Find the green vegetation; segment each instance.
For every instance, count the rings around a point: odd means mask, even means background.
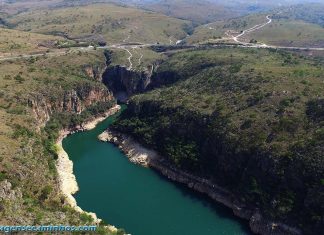
[[[226,18],[229,18],[238,15],[238,13],[227,8],[226,8],[221,4],[213,3],[209,1],[202,0],[198,2],[190,0],[166,0],[162,1],[159,1],[147,4],[143,4],[144,8],[148,9],[178,18],[192,21],[195,24],[202,24]]]
[[[272,3],[255,4],[248,6],[240,1],[229,1],[225,8],[205,1],[167,1],[145,5],[146,10],[104,3],[94,4],[90,1],[16,1],[7,1],[1,5],[0,20],[0,57],[19,57],[20,59],[0,61],[0,183],[9,185],[10,191],[0,202],[0,224],[42,224],[46,223],[79,225],[93,223],[92,218],[70,208],[60,192],[55,163],[57,156],[57,139],[61,129],[74,128],[89,119],[104,112],[116,103],[112,95],[101,82],[101,76],[107,65],[119,65],[130,66],[129,55],[132,64],[134,81],[127,85],[138,92],[132,85],[143,81],[142,76],[153,73],[150,83],[161,88],[132,98],[129,107],[113,128],[133,135],[143,144],[155,149],[170,163],[182,169],[207,178],[230,190],[245,204],[258,206],[266,216],[301,227],[307,234],[318,234],[323,231],[324,139],[324,112],[323,59],[315,60],[277,50],[241,49],[243,48],[194,50],[184,46],[174,46],[178,39],[183,39],[190,44],[210,42],[214,43],[233,42],[233,37],[246,29],[266,22],[266,14],[255,14],[234,18],[242,13],[268,8]],[[323,6],[319,4],[309,4],[280,9],[270,14],[273,22],[261,29],[247,34],[239,39],[246,42],[290,46],[313,47],[324,47]],[[120,47],[106,52],[106,58],[100,50],[72,50],[67,48],[93,46],[117,43],[137,43],[158,44],[151,48],[141,46],[124,48]],[[111,234],[102,223],[97,234]],[[26,59],[21,58],[26,54],[44,54]],[[112,234],[125,234],[122,229]],[[214,22],[207,25],[194,26],[208,22]]]
[[[66,35],[71,38],[75,38],[81,41],[105,41],[109,43],[133,42],[150,43],[154,43],[158,42],[165,43],[169,43],[169,38],[171,37],[177,40],[186,36],[184,29],[190,22],[183,20],[177,19],[160,14],[134,8],[124,7],[108,4],[96,4],[87,6],[60,8],[54,9],[25,12],[6,19],[8,22],[14,25],[16,29],[41,33],[49,34]]]
[[[205,42],[211,40],[211,41],[215,40],[218,41],[221,39],[226,41],[231,40],[230,35],[234,34],[235,35],[239,34],[242,31],[249,28],[261,23],[266,22],[266,14],[254,14],[242,17],[225,20],[221,20],[211,23],[207,25],[202,25],[196,28],[193,34],[188,39],[188,43],[194,43]],[[228,35],[226,34],[228,31]]]
[[[246,34],[240,38],[240,41],[265,43],[270,45],[300,47],[323,47],[324,43],[324,29],[321,20],[320,9],[323,9],[323,5],[318,5],[319,9],[309,7],[309,5],[304,6],[306,10],[302,11],[302,6],[285,9],[266,14],[253,14],[242,17],[226,20],[217,21],[209,24],[200,26],[196,28],[192,36],[189,37],[187,41],[190,43],[215,42],[233,42],[231,36],[239,34],[242,31],[267,22],[266,16],[269,15],[273,20],[271,24],[269,24],[262,28]]]
[[[58,41],[56,44],[57,47],[60,48],[65,48],[82,47],[87,47],[92,45],[91,43],[85,42],[76,42],[72,41],[62,40],[63,41]],[[96,44],[92,44],[95,45],[96,47]]]
[[[324,173],[323,150],[324,142],[322,137],[323,121],[323,96],[324,92],[323,79],[323,65],[315,61],[278,50],[242,49],[209,49],[203,50],[193,50],[174,54],[157,69],[155,78],[163,78],[166,82],[167,86],[132,98],[128,108],[113,127],[119,131],[131,134],[143,144],[155,149],[171,163],[183,169],[212,180],[233,192],[243,202],[259,206],[266,216],[299,226],[308,234],[318,233],[321,229],[323,216],[323,196],[322,192]]]
[[[132,53],[131,61],[133,66],[132,69],[140,72],[150,70],[151,66],[159,61],[162,61],[165,57],[163,54],[155,52],[149,48],[141,47],[137,47],[135,48],[131,48],[127,49]],[[110,59],[109,64],[112,66],[120,65],[128,67],[130,65],[128,59],[130,55],[129,54],[125,49],[112,49],[108,52],[110,53],[109,57]]]
[[[315,121],[318,122],[323,122],[324,120],[324,99],[316,99],[309,101],[307,104],[307,112],[306,112],[309,117],[310,118]]]
[[[23,32],[16,30],[0,28],[0,56],[7,55],[14,55],[26,53],[36,52],[40,53],[52,48],[55,48],[58,41],[61,40],[61,42],[70,42],[61,37],[45,35],[34,33],[27,32]]]
[[[293,46],[302,47],[324,47],[324,28],[318,24],[309,23],[299,20],[293,20],[282,18],[278,19],[275,19],[272,24],[263,28],[262,30],[255,31],[248,35],[248,38],[254,38],[261,42],[266,43],[272,45]]]
[[[317,4],[301,4],[289,7],[290,8],[283,9],[283,13],[277,16],[280,20],[280,18],[284,18],[294,20],[301,20],[310,23],[319,25],[323,27],[324,27],[324,21],[323,17],[324,5],[319,3]]]
[[[59,189],[55,164],[57,147],[56,142],[59,130],[79,124],[85,120],[104,112],[114,104],[114,100],[106,88],[95,75],[103,73],[106,65],[102,51],[94,51],[80,53],[72,52],[54,57],[39,57],[22,60],[0,62],[0,114],[1,118],[0,129],[0,183],[7,181],[11,184],[11,193],[16,192],[11,198],[3,198],[1,202],[0,219],[0,224],[16,224],[19,218],[23,224],[68,224],[73,225],[92,224],[92,222],[68,206]],[[104,227],[100,227],[101,234],[115,234],[107,231]]]
[[[113,107],[116,101],[107,101],[105,102],[99,102],[87,107],[87,109],[80,114],[72,113],[63,113],[61,112],[53,114],[51,118],[47,123],[44,129],[46,133],[47,138],[45,138],[43,142],[47,153],[51,155],[55,158],[57,157],[56,155],[57,151],[56,142],[59,136],[59,131],[65,129],[72,129],[77,126],[81,126],[84,122],[98,115],[103,114],[109,109]]]

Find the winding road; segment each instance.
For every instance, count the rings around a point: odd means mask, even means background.
[[[141,61],[143,57],[143,56],[142,52],[141,55],[138,61],[138,65],[141,65]]]
[[[30,54],[26,54],[10,56],[2,57],[0,55],[0,62],[21,59],[26,59],[44,56],[54,57],[55,56],[60,56],[68,53],[82,51],[90,51],[95,49],[90,47],[89,48],[79,47],[81,48],[76,48],[70,51],[61,51],[44,53]],[[247,48],[259,48],[280,49],[301,50],[320,51],[324,51],[324,48],[300,47],[275,46],[271,45],[252,43],[246,43],[238,42],[241,43],[236,45],[230,44],[220,44],[215,47],[220,46],[225,47],[223,46],[234,47],[232,46]],[[127,59],[129,61],[129,65],[128,69],[132,69],[133,67],[132,59],[133,55],[127,48],[131,48],[135,46],[133,45],[127,45],[129,46],[121,45],[113,45],[109,46],[97,47],[97,49],[120,49],[124,50],[128,52],[129,56]],[[139,46],[144,47],[149,47],[157,44],[142,44]],[[205,45],[191,45],[194,47],[198,48],[202,46],[202,47]],[[141,53],[141,57],[139,59],[139,64],[140,64],[143,57]]]
[[[130,50],[125,47],[127,46],[116,46],[116,48],[122,49],[128,52],[129,56],[127,59],[129,61],[129,65],[128,70],[131,70],[133,67],[132,59],[134,56]],[[131,48],[136,54],[140,55],[140,56],[138,60],[138,66],[140,66],[142,61],[143,56],[144,56],[143,54],[136,51],[136,48],[137,50],[138,46],[131,46]]]
[[[272,23],[272,18],[271,20],[270,15],[268,15],[267,17],[266,15],[267,22],[263,24],[258,24],[254,26],[251,28],[245,30],[240,34],[236,36],[233,36],[233,40],[238,43],[245,44],[245,42],[239,41],[239,38],[246,34],[260,29],[266,26],[267,25]]]
[[[128,52],[130,56],[127,58],[129,62],[129,65],[128,70],[131,70],[133,67],[132,61],[131,60],[133,56],[133,55],[127,48],[123,47],[120,48]]]
[[[305,47],[297,47],[277,46],[264,44],[254,43],[249,43],[238,40],[243,36],[254,31],[261,29],[267,25],[272,23],[272,19],[271,19],[270,15],[266,15],[267,22],[262,24],[258,24],[250,28],[243,31],[238,35],[230,37],[238,44],[234,46],[246,48],[262,48],[279,49],[302,50],[320,51],[324,51],[324,48],[320,48],[316,47],[317,48]],[[48,56],[50,57],[63,55],[71,52],[88,51],[95,50],[96,48],[90,46],[88,47],[77,47],[69,50],[49,52],[25,54],[0,57],[0,61],[6,61],[20,59],[27,59],[35,57]],[[140,43],[126,44],[121,44],[115,44],[108,46],[103,46],[97,47],[97,49],[119,49],[127,51],[129,55],[127,59],[129,63],[128,69],[130,70],[133,69],[133,65],[132,61],[133,55],[129,49],[136,49],[139,47],[143,48],[144,47],[149,47],[157,44],[146,44]],[[138,65],[140,65],[144,55],[140,52],[140,57],[138,60]],[[220,44],[218,45],[233,47],[232,42],[227,44]],[[197,44],[192,46],[198,48],[202,45]],[[204,27],[208,27],[211,23],[204,25]],[[129,39],[129,38],[124,39],[123,42]],[[170,37],[170,43],[172,41]]]
[[[266,26],[267,25],[272,23],[272,20],[269,15],[266,16],[267,22],[265,23],[256,25],[251,28],[245,30],[240,34],[236,36],[232,36],[232,38],[235,42],[239,43],[238,47],[253,48],[261,48],[278,49],[282,49],[299,50],[303,50],[320,51],[324,51],[324,48],[316,47],[315,48],[309,47],[294,47],[280,46],[268,45],[264,43],[263,44],[255,43],[249,43],[240,41],[239,38],[247,34],[260,29]],[[276,14],[281,14],[281,12],[280,12]]]
[[[55,56],[59,56],[74,52],[79,52],[90,51],[95,50],[95,48],[91,46],[87,47],[81,47],[72,49],[68,51],[69,50],[51,52],[37,53],[25,54],[8,56],[2,57],[0,55],[0,62],[3,61],[7,61],[21,59],[27,59],[39,57],[44,56],[51,57]],[[124,50],[130,55],[127,58],[129,65],[128,69],[130,70],[134,67],[132,61],[133,55],[130,49],[137,49],[139,45],[125,45],[121,44],[119,45],[115,45],[107,46],[97,47],[97,49],[119,49]],[[138,65],[140,65],[142,61],[142,59],[144,55],[141,53],[139,53],[140,56],[138,60]],[[140,44],[141,47],[148,47],[153,45],[155,44]]]

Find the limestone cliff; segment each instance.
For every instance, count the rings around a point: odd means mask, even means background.
[[[84,73],[90,78],[97,81],[101,82],[102,80],[102,76],[106,69],[106,68],[107,67],[102,64],[97,64],[99,65],[84,65],[83,68]]]
[[[55,91],[55,97],[51,91],[47,91],[35,93],[31,94],[28,100],[28,104],[32,109],[34,115],[40,125],[44,125],[48,121],[52,113],[58,112],[81,113],[85,109],[90,106],[98,102],[103,102],[110,101],[114,99],[113,95],[101,84],[84,83],[68,90],[65,90],[60,87]]]
[[[107,67],[102,77],[102,81],[113,93],[116,98],[121,101],[126,101],[130,97],[135,94],[141,93],[157,88],[174,83],[175,82],[182,78],[176,71],[171,71],[163,69],[161,70],[159,69],[160,65],[164,61],[158,60],[154,61],[144,69],[140,71],[134,69],[130,69],[125,66],[119,65],[114,65],[112,62],[112,51],[106,51],[105,54]],[[90,70],[88,74],[92,74]]]
[[[117,66],[109,66],[103,75],[103,81],[106,86],[112,91],[117,98],[122,99],[122,97],[128,97],[138,93],[144,92],[147,88],[151,81],[151,75],[149,72],[145,71],[140,72],[132,70],[128,70],[125,66],[115,65]]]
[[[141,93],[157,88],[174,83],[178,80],[181,79],[179,75],[174,72],[166,71],[161,72],[159,71],[154,71],[154,68],[158,66],[152,65],[144,71],[140,71],[130,70],[123,66],[117,65],[115,66],[108,66],[106,70],[103,75],[103,82],[114,94],[119,100],[121,100],[131,96],[135,94]]]

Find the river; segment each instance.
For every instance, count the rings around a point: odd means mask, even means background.
[[[115,120],[116,115],[106,119],[93,130],[74,134],[63,140],[63,146],[70,158],[74,163],[74,170],[80,190],[75,196],[79,206],[86,211],[95,212],[97,216],[108,223],[124,229],[133,235],[226,235],[250,235],[247,223],[236,218],[230,210],[213,202],[201,194],[195,193],[180,185],[169,181],[153,170],[130,163],[125,155],[116,147],[111,144],[101,142],[96,138]]]

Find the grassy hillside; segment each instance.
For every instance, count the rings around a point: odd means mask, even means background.
[[[222,4],[227,7],[231,9],[235,9],[240,11],[243,12],[250,13],[263,11],[267,11],[280,7],[284,7],[298,4],[313,3],[321,3],[322,0],[274,0],[270,1],[266,0],[257,0],[259,1],[251,0],[229,0],[225,1],[221,0],[210,0],[211,2],[219,4]]]
[[[240,41],[250,42],[251,40],[272,45],[284,46],[317,47],[324,47],[324,28],[319,24],[321,21],[321,16],[314,10],[309,9],[309,12],[300,13],[294,8],[277,11],[269,14],[273,20],[272,23],[262,28],[247,34],[240,38]],[[192,36],[187,39],[189,43],[205,42],[208,41],[215,42],[220,41],[233,42],[230,37],[238,34],[242,31],[250,28],[256,25],[265,23],[267,14],[253,14],[247,16],[224,21],[220,21],[196,28]]]
[[[323,230],[323,189],[324,173],[323,150],[324,146],[323,129],[323,103],[324,99],[323,72],[323,64],[281,51],[246,49],[208,49],[175,54],[157,69],[157,73],[153,79],[167,79],[177,83],[132,98],[128,110],[114,126],[117,130],[131,134],[145,145],[158,150],[172,165],[205,177],[232,191],[244,203],[256,206],[262,210],[266,217],[292,224],[301,228],[308,234],[316,234]]]
[[[203,24],[209,22],[213,22],[213,21],[232,17],[237,16],[237,12],[233,12],[228,9],[224,8],[222,4],[214,4],[209,1],[204,1],[182,0],[167,0],[165,1],[157,1],[152,3],[144,4],[143,5],[144,8],[148,9],[168,15],[174,17],[188,20],[192,21],[196,24]]]
[[[19,54],[25,54],[33,52],[33,53],[40,52],[44,52],[49,49],[56,48],[59,42],[64,42],[64,41],[68,42],[67,40],[61,37],[56,36],[52,36],[20,31],[2,28],[0,28],[0,56],[5,56]]]
[[[160,14],[156,14],[148,11],[140,10],[135,8],[123,7],[107,4],[96,4],[87,6],[62,8],[44,11],[33,11],[19,14],[6,20],[11,24],[14,25],[16,29],[41,33],[52,34],[65,34],[69,37],[84,40],[88,40],[92,38],[97,38],[105,40],[109,43],[134,42],[151,43],[161,42],[162,43],[170,43],[170,39],[175,42],[179,39],[185,37],[189,22],[173,18]]]
[[[33,9],[46,8],[50,6],[52,6],[62,1],[63,0],[30,0],[26,1],[22,0],[3,0],[1,3],[0,14],[3,13],[5,13],[10,15],[15,14]]]
[[[319,0],[317,4],[302,4],[290,7],[282,10],[283,14],[278,15],[278,18],[285,18],[297,20],[302,20],[309,23],[317,24],[323,27],[324,27],[324,21],[323,17],[324,5],[322,1],[321,5]]]
[[[267,26],[261,30],[250,33],[252,34],[247,35],[246,40],[256,39],[257,41],[272,45],[292,46],[309,47],[324,47],[324,28],[320,25],[309,23],[299,20],[275,19],[271,25]]]
[[[226,20],[218,21],[197,27],[194,32],[187,40],[190,43],[207,42],[205,41],[216,39],[223,39],[227,41],[231,41],[231,35],[237,35],[242,31],[246,29],[250,28],[258,24],[267,22],[266,15],[262,14],[255,14],[253,15]],[[228,34],[225,33],[228,32]]]
[[[140,71],[151,70],[151,66],[158,61],[162,61],[165,57],[163,54],[155,52],[148,48],[142,48],[138,47],[136,48],[130,48],[128,49],[132,56],[130,59],[132,63],[132,67],[134,71],[135,70]],[[112,66],[116,65],[120,65],[124,66],[129,67],[130,65],[128,58],[130,57],[130,54],[124,49],[113,49],[111,50],[112,54],[111,64]]]
[[[124,1],[126,4],[132,2],[141,7],[148,9],[178,18],[185,19],[192,21],[196,24],[203,24],[231,18],[260,12],[266,12],[280,7],[298,4],[308,2],[315,2],[315,0],[305,1],[306,0],[301,1],[297,0],[277,1],[233,0],[205,0],[201,1],[187,0],[157,0],[155,1],[149,1],[145,2],[141,1]],[[316,11],[320,14],[320,9]],[[307,13],[306,8],[303,12]]]
[[[98,72],[105,67],[105,58],[102,52],[93,51],[84,53],[76,52],[54,57],[41,57],[22,60],[0,62],[0,114],[1,118],[0,131],[0,185],[11,185],[1,194],[0,209],[0,223],[8,225],[28,224],[32,225],[49,224],[68,224],[72,225],[91,224],[92,220],[88,215],[78,213],[69,207],[59,189],[59,184],[55,164],[57,146],[55,144],[59,129],[77,124],[83,120],[105,110],[114,103],[106,88],[91,71]],[[43,125],[47,119],[51,115],[51,120],[44,129]],[[81,115],[76,115],[77,108],[82,110]],[[78,99],[78,104],[72,101]],[[111,234],[107,230],[106,234]]]

